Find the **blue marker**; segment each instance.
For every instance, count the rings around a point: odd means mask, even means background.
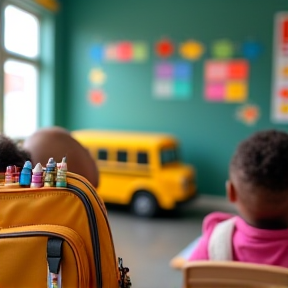
[[[19,182],[20,186],[25,187],[30,187],[32,174],[32,163],[30,161],[26,161],[20,174]]]

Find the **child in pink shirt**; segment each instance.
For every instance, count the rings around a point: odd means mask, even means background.
[[[226,188],[228,199],[235,204],[240,216],[218,212],[212,213],[205,217],[203,224],[203,235],[188,261],[201,260],[230,260],[274,265],[288,267],[288,144],[288,134],[280,131],[269,130],[256,133],[240,144],[232,158],[229,169],[229,179],[226,183]]]

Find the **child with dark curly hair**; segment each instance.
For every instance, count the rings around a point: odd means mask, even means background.
[[[17,145],[13,140],[6,136],[2,134],[0,134],[0,185],[4,184],[5,178],[5,174],[7,166],[11,166],[15,165],[15,166],[20,168],[20,170],[22,169],[24,164],[27,160],[31,161],[30,153],[24,150],[23,150],[19,147]]]
[[[201,260],[230,260],[274,265],[288,267],[288,152],[288,133],[274,130],[268,130],[256,133],[240,144],[231,160],[229,171],[229,179],[226,184],[227,198],[236,205],[240,216],[217,212],[211,213],[203,220],[203,234],[188,261]]]
[[[31,159],[29,152],[25,151],[18,147],[16,143],[13,140],[6,136],[2,134],[0,134],[0,173],[4,173],[6,171],[6,167],[12,165],[14,165],[22,168],[25,162],[26,161]]]

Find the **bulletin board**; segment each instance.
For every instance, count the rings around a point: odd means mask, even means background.
[[[165,132],[175,135],[181,145],[181,156],[183,161],[194,165],[197,172],[197,183],[201,194],[224,195],[228,164],[235,147],[244,138],[256,131],[267,128],[288,129],[282,123],[274,121],[272,116],[273,74],[273,60],[275,25],[275,15],[288,9],[286,0],[258,0],[201,0],[111,1],[88,1],[86,5],[76,0],[71,0],[65,8],[65,37],[63,41],[63,53],[66,65],[65,83],[69,83],[65,89],[69,104],[65,116],[66,126],[70,129],[91,128]]]

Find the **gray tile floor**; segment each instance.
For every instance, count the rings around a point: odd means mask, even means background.
[[[108,215],[112,231],[117,256],[123,257],[124,266],[130,267],[130,274],[133,288],[181,288],[182,284],[182,272],[171,269],[168,262],[179,252],[201,233],[201,226],[203,217],[208,213],[214,210],[230,211],[229,210],[222,199],[223,205],[209,207],[201,205],[193,204],[181,211],[180,215],[175,216],[171,215],[164,215],[155,219],[140,219],[133,216],[123,209],[116,207],[108,207]]]

